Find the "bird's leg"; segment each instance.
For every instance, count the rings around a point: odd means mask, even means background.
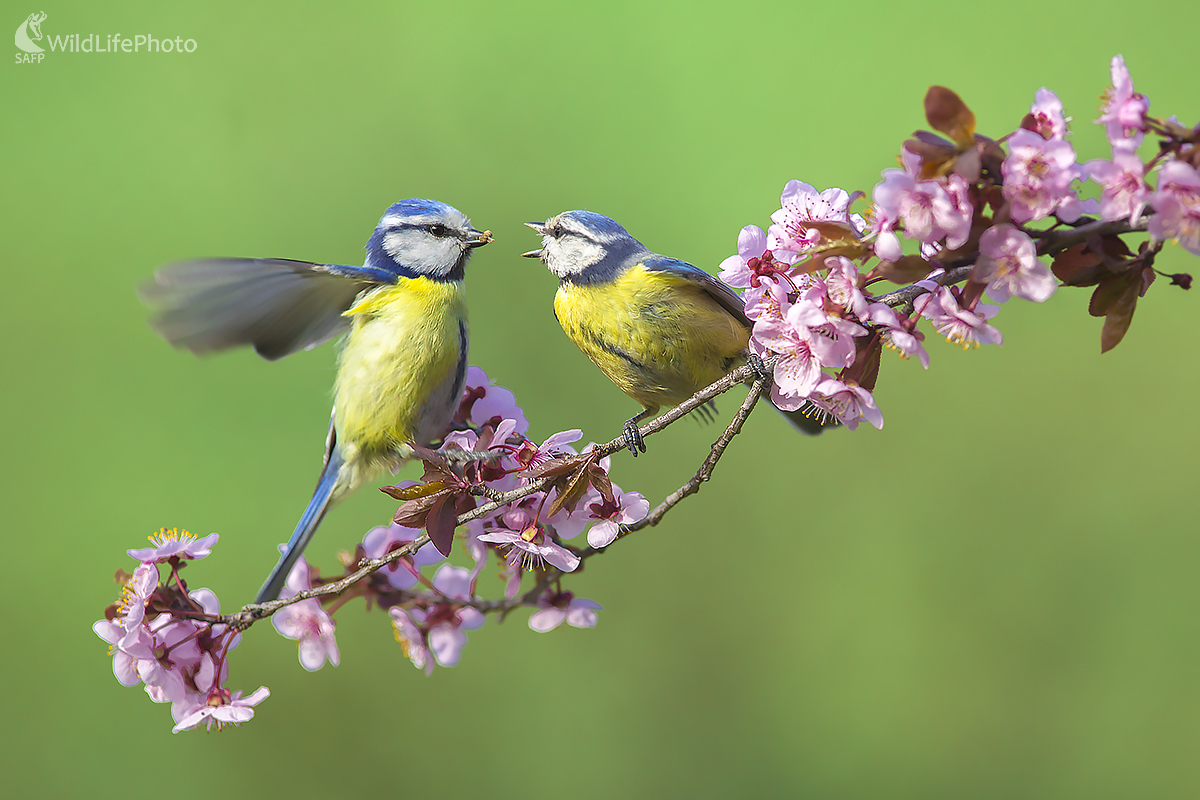
[[[767,384],[771,384],[773,380],[773,376],[772,371],[768,370],[762,360],[757,354],[751,352],[746,355],[747,365],[757,374],[758,378]]]
[[[627,421],[623,427],[623,434],[626,445],[635,458],[639,452],[645,453],[646,449],[643,438],[640,433],[638,423],[643,419],[656,413],[658,409],[654,407],[644,409],[644,410]]]

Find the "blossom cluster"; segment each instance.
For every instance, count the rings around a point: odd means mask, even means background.
[[[922,318],[950,342],[965,348],[1003,342],[991,320],[1012,296],[1039,303],[1048,300],[1060,285],[1097,286],[1090,312],[1106,318],[1101,349],[1108,350],[1123,338],[1137,300],[1154,280],[1153,257],[1167,240],[1200,255],[1200,128],[1148,117],[1149,99],[1137,93],[1121,56],[1111,63],[1111,81],[1098,122],[1105,127],[1113,158],[1078,163],[1061,100],[1043,87],[1017,129],[997,141],[975,133],[975,115],[952,90],[934,86],[924,99],[927,120],[941,135],[921,130],[901,148],[900,169],[885,169],[864,215],[851,212],[851,205],[865,194],[834,187],[821,191],[796,179],[787,183],[769,229],[746,225],[738,236],[738,252],[721,263],[720,278],[743,293],[747,317],[753,322],[751,348],[759,357],[775,357],[771,401],[779,408],[854,427],[862,420],[881,428],[883,420],[873,396],[882,347],[930,364],[917,323]],[[1061,229],[1124,220],[1129,227],[1058,247],[1054,237]],[[920,296],[871,295],[868,288],[882,280],[916,285]],[[1149,208],[1153,214],[1143,223],[1151,239],[1135,256],[1119,237],[1138,228]],[[1147,133],[1159,135],[1157,153],[1146,163],[1137,153]],[[1089,180],[1098,185],[1100,197],[1085,199],[1079,192]],[[1190,276],[1173,274],[1173,283],[1188,287]],[[1150,188],[1146,176],[1158,169],[1157,188]],[[1040,259],[1053,254],[1053,266]]]
[[[219,600],[210,589],[189,590],[180,572],[189,562],[208,556],[219,535],[215,534],[199,539],[185,532],[163,529],[150,537],[154,547],[127,551],[130,556],[140,562],[132,574],[118,573],[122,588],[119,598],[92,627],[99,637],[109,644],[113,671],[118,681],[127,687],[142,684],[153,701],[171,704],[175,732],[203,726],[237,725],[254,717],[254,708],[270,694],[265,686],[247,696],[224,687],[228,677],[228,655],[240,642],[240,634],[220,622]]]

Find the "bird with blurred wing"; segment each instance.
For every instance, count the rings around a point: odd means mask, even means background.
[[[367,243],[365,264],[355,267],[279,259],[234,258],[190,261],[164,267],[141,290],[142,297],[156,312],[151,325],[171,344],[200,354],[248,344],[263,358],[274,360],[342,335],[334,393],[335,399],[322,472],[313,495],[256,600],[261,603],[278,598],[290,572],[330,507],[359,486],[396,469],[413,455],[412,444],[427,445],[443,436],[457,409],[467,370],[468,334],[464,287],[464,267],[474,249],[493,240],[490,231],[477,231],[460,211],[441,202],[410,198],[390,206]]]

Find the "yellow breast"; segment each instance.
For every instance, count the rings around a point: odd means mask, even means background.
[[[462,282],[439,282],[420,277],[413,279],[401,278],[398,284],[380,288],[364,296],[345,314],[354,320],[340,354],[335,393],[335,425],[346,460],[360,459],[386,466],[389,459],[394,463],[396,454],[407,455],[405,443],[416,440],[431,414],[444,416],[443,429],[453,411],[458,398],[444,397],[466,352],[466,309]]]
[[[720,377],[734,365],[747,347],[750,331],[699,286],[672,274],[649,270],[639,265],[626,271],[614,282],[591,285],[561,284],[555,300],[555,314],[570,339],[621,389],[648,409],[676,404]]]

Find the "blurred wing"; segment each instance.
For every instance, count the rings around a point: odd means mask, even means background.
[[[350,322],[342,315],[362,290],[381,283],[395,283],[395,275],[371,268],[325,265],[282,259],[248,259],[232,258],[183,262],[159,269],[153,280],[139,287],[140,297],[157,312],[150,322],[156,331],[173,345],[199,354],[249,344],[263,357],[272,361],[302,349],[314,348],[344,331]]]
[[[663,256],[654,256],[642,262],[646,269],[673,274],[700,285],[705,289],[707,293],[732,315],[748,328],[752,326],[745,314],[743,302],[733,289],[705,271],[689,263]]]

